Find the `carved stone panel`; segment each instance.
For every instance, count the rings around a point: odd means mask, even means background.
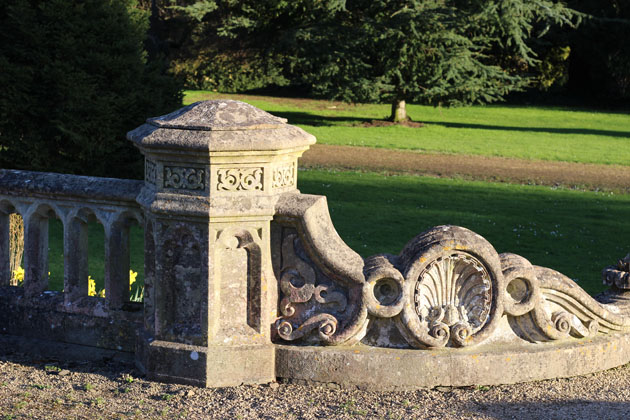
[[[295,181],[296,175],[295,164],[294,162],[284,165],[274,168],[272,176],[272,187],[275,189],[280,189],[295,186]]]
[[[176,166],[164,166],[164,180],[163,182],[164,188],[168,188],[186,190],[205,190],[205,178],[206,180],[205,170],[202,168],[180,167]]]
[[[204,252],[200,240],[204,233],[183,224],[177,223],[167,227],[162,224],[163,234],[162,238],[163,242],[159,249],[157,262],[161,279],[155,286],[158,294],[156,297],[159,304],[156,314],[156,319],[159,323],[160,336],[166,339],[194,344],[203,344],[197,340],[203,339],[204,315],[203,298],[207,293],[207,283],[204,279],[202,263],[202,256]]]
[[[220,191],[232,192],[247,191],[256,191],[263,190],[264,183],[263,182],[264,176],[263,178],[264,171],[262,167],[258,167],[250,168],[244,167],[242,168],[221,168],[217,170],[217,190]]]
[[[227,228],[217,233],[214,258],[215,275],[211,293],[218,297],[220,308],[213,308],[213,312],[218,315],[219,324],[215,326],[216,333],[212,340],[227,344],[251,344],[263,338],[262,329],[262,272],[263,272],[259,233],[257,229],[247,229]]]
[[[333,341],[335,334],[344,329],[352,317],[352,311],[356,309],[351,303],[352,297],[347,289],[337,284],[323,274],[308,256],[297,234],[289,233],[283,237],[281,254],[282,262],[278,278],[280,283],[280,316],[275,326],[275,338],[291,341],[300,339],[304,342],[313,343],[323,342],[327,343]]]
[[[157,167],[156,163],[151,160],[147,159],[145,159],[145,181],[153,185],[156,185],[157,175]]]

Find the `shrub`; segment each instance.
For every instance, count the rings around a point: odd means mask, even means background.
[[[141,124],[146,118],[172,111],[181,105],[180,85],[165,73],[165,66],[158,61],[148,62],[143,45],[148,25],[148,14],[135,7],[135,0],[14,0],[0,3],[0,86],[4,87],[0,100],[0,166],[12,168],[119,177],[140,177],[142,172],[141,155],[125,138],[126,132]]]

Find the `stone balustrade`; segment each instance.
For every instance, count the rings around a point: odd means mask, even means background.
[[[129,298],[129,224],[144,225],[142,210],[135,199],[144,184],[139,181],[112,179],[12,170],[0,170],[0,281],[1,289],[0,298],[7,309],[0,316],[2,332],[89,345],[101,345],[115,349],[133,350],[135,341],[135,328],[132,324],[142,321],[138,309],[125,311]],[[89,220],[96,220],[104,227],[105,247],[105,287],[107,294],[105,300],[88,296],[88,224]],[[64,283],[62,292],[48,291],[48,222],[50,218],[59,218],[63,225]],[[23,263],[25,270],[22,288],[9,286],[12,273],[9,269],[9,216],[12,212],[20,214],[24,222],[24,248]],[[118,325],[125,334],[109,322],[115,319],[123,321]],[[99,325],[101,332],[92,331],[92,327]],[[86,321],[89,328],[81,326]]]
[[[0,322],[3,334],[59,342],[117,350],[134,355],[137,365],[153,379],[207,386],[231,386],[243,383],[263,383],[282,378],[386,388],[496,384],[584,374],[630,362],[630,303],[627,259],[604,271],[604,280],[612,289],[595,300],[560,272],[531,264],[526,258],[510,253],[499,254],[482,236],[458,226],[437,226],[411,239],[398,255],[377,255],[364,259],[341,240],[331,221],[325,197],[301,194],[297,188],[297,159],[316,140],[306,132],[252,106],[236,101],[205,101],[148,121],[127,135],[145,156],[145,180],[135,181],[5,170],[0,171]],[[87,296],[87,222],[98,219],[105,231],[105,300]],[[143,304],[128,303],[129,225],[138,222],[144,229],[145,291]],[[47,219],[59,217],[64,225],[64,292],[47,292]],[[21,213],[25,223],[24,288],[9,286],[9,213]]]

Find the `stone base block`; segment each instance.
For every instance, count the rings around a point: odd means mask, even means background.
[[[143,370],[150,379],[166,382],[187,384],[206,387],[216,387],[237,386],[241,384],[255,384],[268,383],[275,380],[275,354],[273,345],[247,346],[196,346],[156,340],[150,342],[146,339],[138,339],[139,344],[136,354],[138,367]]]
[[[533,344],[527,343],[509,346],[484,345],[471,348],[435,350],[411,350],[378,348],[359,345],[351,347],[305,347],[276,345],[276,374],[281,378],[340,384],[344,386],[357,386],[367,389],[383,390],[443,386],[497,385],[582,375],[613,368],[630,362],[630,334],[599,335],[593,339],[573,340]]]

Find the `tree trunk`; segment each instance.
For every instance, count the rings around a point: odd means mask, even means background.
[[[395,99],[392,104],[392,109],[391,113],[390,120],[394,122],[398,122],[409,121],[409,117],[407,116],[406,109],[406,103],[404,99]]]

